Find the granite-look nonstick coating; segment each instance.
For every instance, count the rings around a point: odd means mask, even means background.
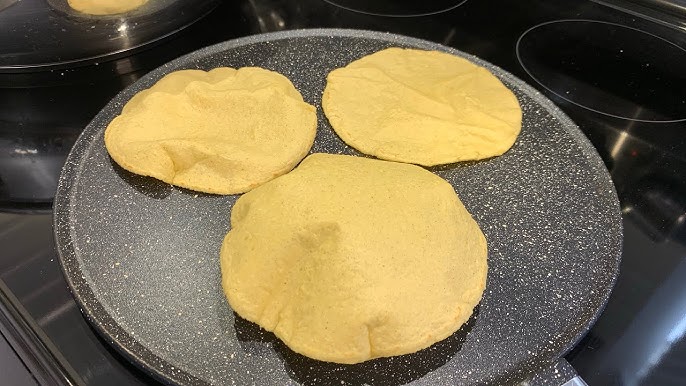
[[[474,57],[434,43],[391,34],[349,30],[304,30],[253,36],[223,43],[186,55],[156,70],[122,92],[95,117],[74,146],[62,173],[55,202],[55,229],[63,271],[83,312],[106,339],[136,363],[162,380],[182,384],[411,384],[424,385],[510,383],[556,361],[586,332],[605,304],[618,272],[622,235],[620,211],[614,187],[596,151],[569,118],[537,91],[504,71]],[[327,72],[388,46],[412,47],[445,51],[486,66],[517,94],[523,110],[523,130],[514,147],[503,156],[479,162],[454,164],[431,169],[451,182],[487,237],[489,248],[489,274],[484,298],[469,323],[450,338],[418,353],[349,366],[313,361],[290,351],[272,335],[233,315],[221,290],[218,252],[222,239],[229,229],[229,214],[237,196],[216,196],[193,192],[129,173],[112,162],[103,145],[103,131],[129,98],[171,71],[186,68],[261,66],[285,74],[318,110],[319,128],[312,152],[357,154],[335,135],[322,112],[320,102]]]

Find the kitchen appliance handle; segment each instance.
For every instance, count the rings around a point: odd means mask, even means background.
[[[538,372],[530,379],[521,383],[520,386],[588,386],[586,382],[582,379],[570,364],[563,357],[554,364]]]

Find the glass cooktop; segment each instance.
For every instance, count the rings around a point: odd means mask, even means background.
[[[592,329],[565,357],[589,385],[681,385],[686,383],[686,135],[686,31],[655,21],[654,13],[648,18],[591,1],[535,0],[524,3],[512,0],[479,0],[420,2],[325,0],[254,0],[225,2],[195,24],[133,54],[79,67],[20,73],[0,73],[0,331],[37,383],[110,385],[157,383],[118,353],[91,328],[71,296],[57,261],[51,225],[51,205],[59,172],[71,146],[87,123],[116,93],[152,69],[184,53],[221,41],[262,32],[301,28],[328,27],[386,31],[431,40],[474,54],[507,70],[532,85],[563,109],[590,139],[607,166],[619,194],[623,214],[625,238],[620,274],[606,309]]]

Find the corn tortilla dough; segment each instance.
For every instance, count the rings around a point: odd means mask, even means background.
[[[232,194],[244,192],[289,171],[307,154],[315,138],[317,122],[315,108],[305,102],[300,94],[286,77],[275,72],[255,67],[236,69],[221,67],[207,72],[199,70],[181,70],[167,75],[150,88],[135,95],[124,107],[121,114],[110,123],[105,132],[105,145],[110,155],[121,167],[134,173],[154,177],[165,182],[197,191],[220,194]]]
[[[483,159],[503,154],[513,145],[521,129],[522,114],[516,96],[486,69],[459,57],[442,52],[411,49],[389,48],[364,57],[329,73],[321,104],[327,117],[336,132],[346,143],[362,152],[383,159],[429,166],[469,160]]]
[[[222,285],[231,307],[242,317],[272,331],[294,351],[318,360],[351,364],[375,358],[412,353],[448,337],[468,320],[484,291],[487,272],[487,251],[485,237],[447,181],[415,165],[340,155],[312,154],[290,173],[264,184],[238,199],[231,213],[232,230],[225,237],[221,250]]]
[[[94,15],[109,15],[123,13],[131,11],[145,4],[149,0],[68,0],[68,3],[71,8],[82,13]]]

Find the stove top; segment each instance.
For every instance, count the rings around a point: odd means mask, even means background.
[[[680,385],[686,382],[686,109],[686,31],[679,25],[669,25],[674,15],[659,18],[661,10],[652,8],[648,17],[638,17],[635,5],[624,11],[615,3],[611,6],[590,1],[536,0],[524,3],[512,0],[413,1],[293,0],[226,1],[200,21],[147,48],[125,56],[86,66],[35,72],[0,73],[0,271],[0,330],[39,384],[148,384],[157,382],[122,357],[90,327],[71,296],[57,262],[51,224],[51,206],[58,175],[68,151],[85,125],[116,93],[152,69],[179,55],[223,40],[263,32],[301,28],[330,27],[387,31],[438,42],[480,57],[499,66],[531,84],[561,107],[579,126],[595,146],[609,170],[620,197],[625,229],[624,254],[616,287],[599,321],[566,357],[589,385]]]

